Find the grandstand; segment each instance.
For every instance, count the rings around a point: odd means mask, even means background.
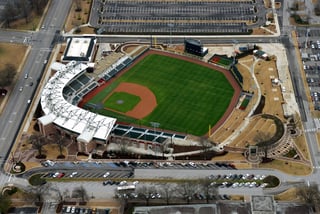
[[[106,142],[113,127],[117,119],[96,114],[80,108],[66,100],[64,94],[73,93],[74,98],[81,99],[81,95],[90,91],[94,86],[95,82],[85,75],[86,70],[88,66],[84,64],[72,61],[66,65],[59,63],[53,63],[52,68],[57,68],[57,72],[54,75],[48,82],[44,88],[41,95],[41,106],[45,115],[39,118],[38,121],[41,133],[45,135],[49,135],[53,133],[58,129],[70,135],[74,136],[79,144],[78,147],[84,146],[83,151],[88,152],[93,148],[92,140],[96,140],[100,142]]]
[[[92,77],[89,77],[84,73],[79,76],[75,78],[63,88],[63,95],[66,100],[74,105],[77,105],[83,96],[85,95],[99,85]]]
[[[117,124],[113,127],[112,132],[114,135],[126,137],[133,138],[138,140],[149,141],[157,143],[163,143],[165,140],[177,138],[178,139],[184,139],[187,137],[184,135],[179,134],[160,131],[158,131],[146,128],[140,128],[121,124]]]
[[[116,74],[129,65],[130,65],[133,60],[131,57],[125,56],[121,58],[107,69],[98,76],[101,78],[102,78],[107,81],[108,80],[115,76]]]

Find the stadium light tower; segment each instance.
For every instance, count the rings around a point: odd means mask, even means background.
[[[156,131],[157,130],[155,129],[160,127],[160,123],[156,122],[150,122],[150,123],[153,128],[154,135]]]
[[[171,47],[172,43],[172,29],[174,26],[174,24],[173,23],[169,23],[168,25],[170,33],[170,42],[169,44]]]

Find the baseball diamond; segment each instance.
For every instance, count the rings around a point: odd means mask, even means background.
[[[82,99],[81,105],[85,106],[86,103],[95,104],[100,104],[105,102],[114,93],[119,91],[140,97],[140,101],[136,106],[125,112],[110,108],[97,109],[97,113],[117,118],[117,121],[127,123],[131,125],[137,125],[150,126],[150,122],[155,121],[161,124],[161,129],[201,136],[207,134],[209,125],[214,130],[225,121],[237,103],[241,89],[229,71],[199,60],[183,56],[160,51],[149,50],[138,58],[128,67],[123,70],[103,85],[92,91]],[[120,105],[126,105],[125,101]]]

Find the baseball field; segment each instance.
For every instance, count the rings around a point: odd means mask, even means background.
[[[224,114],[229,105],[234,93],[234,89],[227,79],[224,74],[211,68],[180,59],[157,54],[149,54],[133,65],[125,72],[118,77],[110,84],[85,103],[84,107],[95,106],[101,107],[93,109],[100,114],[117,118],[118,121],[151,127],[152,122],[159,124],[159,128],[179,132],[201,136],[208,132],[208,127],[213,127]]]

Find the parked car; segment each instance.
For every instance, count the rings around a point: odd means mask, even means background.
[[[135,181],[131,184],[135,185],[139,184],[139,181]]]
[[[59,173],[57,177],[57,178],[61,178],[64,177],[65,173]]]
[[[75,171],[76,172],[72,172],[69,176],[69,177],[73,177],[79,173]]]
[[[123,186],[127,185],[127,181],[122,181],[118,184],[121,186]]]
[[[109,176],[110,174],[110,172],[106,172],[103,176],[105,178]]]
[[[61,173],[59,172],[55,172],[57,173],[54,173],[52,177],[55,178]]]

